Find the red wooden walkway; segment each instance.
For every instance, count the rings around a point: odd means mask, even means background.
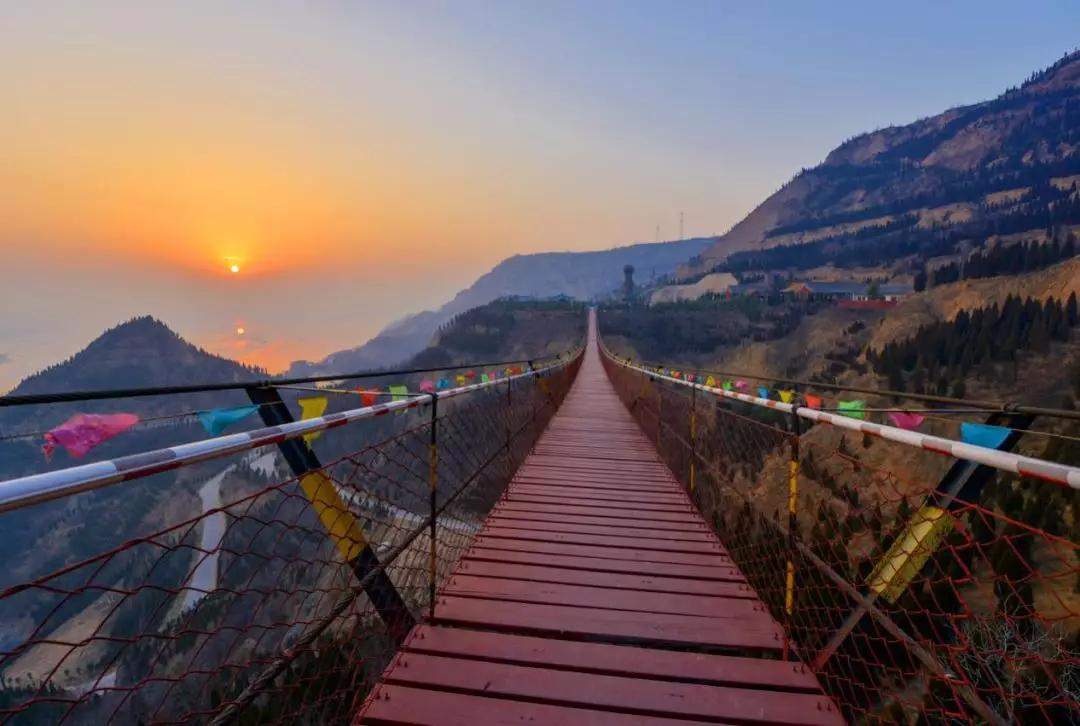
[[[416,626],[357,716],[358,723],[371,724],[670,724],[696,722],[814,724],[842,723],[840,716],[803,665],[778,660],[783,634],[617,397],[602,368],[592,328],[587,352],[573,389],[438,598],[434,622]]]

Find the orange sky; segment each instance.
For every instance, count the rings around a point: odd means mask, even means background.
[[[0,289],[0,388],[77,351],[105,328],[138,314],[155,314],[198,345],[280,369],[296,357],[314,358],[361,343],[392,319],[440,304],[506,256],[528,252],[609,247],[676,235],[679,211],[686,211],[686,236],[721,233],[802,166],[814,163],[836,142],[855,131],[940,109],[944,99],[963,100],[949,80],[964,64],[925,78],[942,83],[916,104],[895,89],[872,104],[857,93],[829,97],[837,69],[867,71],[861,93],[880,94],[884,76],[862,46],[837,46],[834,18],[807,35],[817,15],[708,4],[672,8],[644,3],[484,3],[216,2],[148,3],[131,0],[9,2],[0,19],[0,239],[8,280]],[[995,53],[991,44],[979,69],[1008,61],[1026,73],[1037,65],[1025,55]],[[242,274],[227,274],[228,258],[241,261]],[[248,332],[240,341],[234,332],[240,321]],[[819,66],[795,61],[817,54]]]

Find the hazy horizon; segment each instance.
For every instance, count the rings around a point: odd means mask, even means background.
[[[813,9],[788,2],[749,7],[720,4],[451,4],[237,4],[188,3],[167,9],[123,1],[92,4],[41,2],[3,10],[0,51],[6,113],[0,119],[0,234],[8,275],[0,318],[0,390],[78,351],[105,329],[137,315],[152,314],[198,346],[274,370],[361,343],[393,319],[439,305],[507,256],[534,252],[609,248],[677,235],[679,212],[685,212],[687,238],[724,232],[802,167],[814,165],[847,137],[995,96],[1075,46],[1076,11],[1062,4],[960,3],[888,10],[844,2]]]

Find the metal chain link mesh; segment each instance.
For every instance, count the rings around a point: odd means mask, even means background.
[[[22,619],[21,636],[4,638],[0,656],[0,720],[11,723],[185,723],[235,719],[241,723],[347,723],[396,649],[396,640],[368,594],[373,579],[386,574],[413,619],[425,616],[431,593],[450,572],[568,390],[580,360],[557,369],[437,402],[436,453],[435,580],[431,581],[431,513],[432,432],[431,405],[354,424],[311,442],[316,451],[348,450],[304,477],[282,477],[253,465],[253,454],[233,460],[219,482],[220,504],[165,528],[150,529],[94,556],[26,579],[0,591],[3,617]],[[376,566],[359,579],[357,563],[365,558]],[[363,428],[378,428],[380,440],[366,444]],[[164,497],[158,514],[170,514],[170,499]],[[32,508],[4,516],[33,517]],[[196,467],[200,476],[211,471],[205,464]],[[154,486],[159,474],[139,484]]]
[[[622,398],[717,532],[735,562],[787,632],[789,652],[811,668],[851,722],[962,722],[1079,723],[1080,715],[1080,565],[1077,491],[997,472],[984,487],[951,493],[938,489],[952,459],[822,425],[800,431],[792,417],[662,381],[605,358],[605,367]]]

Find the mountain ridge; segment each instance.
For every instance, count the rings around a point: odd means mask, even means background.
[[[548,298],[563,295],[580,300],[589,300],[612,291],[621,283],[623,264],[634,265],[639,276],[669,274],[688,257],[697,254],[711,243],[714,238],[693,238],[685,240],[638,244],[586,252],[548,252],[514,255],[503,260],[437,310],[428,310],[394,321],[363,345],[333,353],[316,362],[296,361],[289,367],[289,375],[296,376],[329,374],[376,368],[400,363],[423,349],[441,325],[456,315],[503,297]]]
[[[1021,86],[1008,89],[994,99],[952,108],[907,124],[891,126],[854,136],[830,151],[820,165],[802,170],[775,193],[770,195],[699,256],[678,268],[678,278],[685,280],[710,271],[736,253],[799,244],[818,238],[850,234],[862,226],[892,222],[898,213],[945,207],[952,203],[981,201],[963,195],[974,183],[984,185],[990,193],[1008,191],[1011,183],[1032,171],[1046,170],[1042,176],[1064,178],[1080,173],[1080,51],[1073,51],[1043,70],[1033,73]]]

